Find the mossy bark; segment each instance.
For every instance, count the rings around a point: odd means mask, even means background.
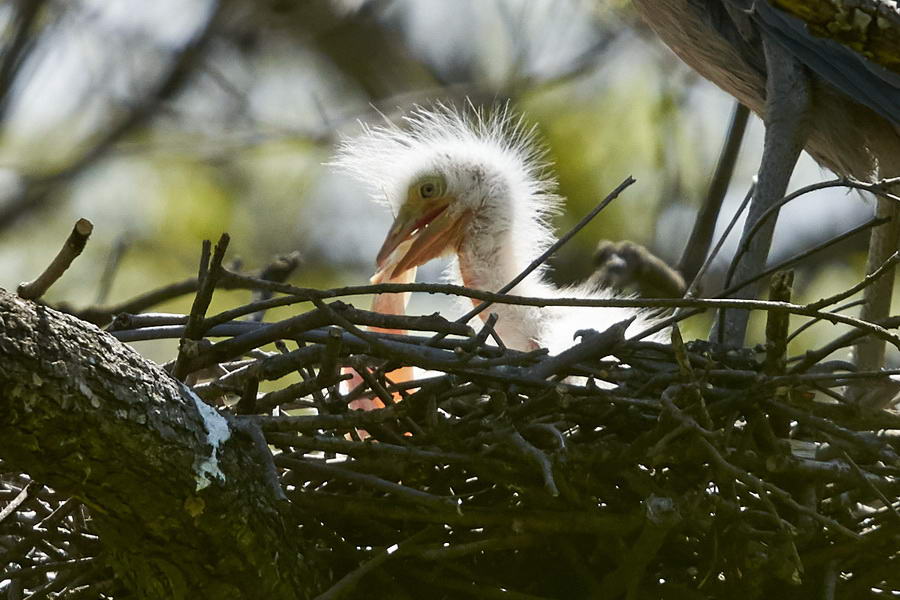
[[[190,392],[162,369],[92,325],[0,290],[0,455],[6,469],[18,470],[82,501],[90,508],[92,524],[104,543],[104,559],[137,598],[239,599],[244,598],[289,599],[310,597],[321,585],[299,531],[265,473],[267,459],[249,436],[220,419],[228,437],[216,452],[217,466],[204,476],[202,467],[214,452],[206,431],[219,417],[209,413],[205,420]]]
[[[839,42],[859,52],[874,62],[895,72],[900,73],[900,12],[884,3],[873,0],[768,0],[774,6],[804,21],[812,34]]]

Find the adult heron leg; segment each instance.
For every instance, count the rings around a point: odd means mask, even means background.
[[[784,196],[794,167],[805,144],[809,130],[810,80],[805,68],[788,52],[774,41],[763,38],[767,70],[764,149],[756,188],[742,236],[743,241],[763,214]],[[744,281],[757,274],[764,268],[771,244],[777,218],[777,212],[767,219],[754,233],[745,253],[740,257],[734,273],[736,282]],[[720,314],[711,337],[714,340],[735,346],[743,345],[749,316],[748,311],[731,309]],[[748,298],[755,297],[762,282],[742,287],[734,296]]]
[[[874,229],[871,233],[866,268],[867,275],[876,270],[897,250],[900,239],[900,208],[895,200],[879,197],[876,206],[876,216],[892,220]],[[877,322],[889,317],[896,270],[892,269],[864,290],[864,302],[859,318],[868,321]],[[850,387],[848,391],[849,398],[860,404],[864,409],[879,410],[885,408],[900,390],[896,383],[889,381],[878,387],[867,383]],[[855,349],[855,363],[859,371],[880,370],[884,365],[886,345],[884,339],[869,337],[860,342]]]
[[[866,268],[867,275],[876,270],[898,249],[898,233],[900,233],[900,222],[898,222],[898,209],[896,200],[878,197],[876,208],[876,217],[892,219],[891,221],[873,230],[870,239]],[[879,321],[889,316],[895,276],[893,268],[866,289],[865,302],[861,311],[861,318],[868,321]],[[878,338],[871,338],[857,347],[856,363],[860,370],[868,370],[879,369],[883,366],[885,354],[885,341]]]

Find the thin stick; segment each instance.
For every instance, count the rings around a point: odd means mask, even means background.
[[[364,576],[378,568],[400,549],[404,549],[410,545],[414,545],[426,537],[431,532],[431,525],[427,527],[400,543],[383,548],[370,559],[352,571],[346,574],[325,592],[317,596],[314,600],[337,600],[355,589]]]
[[[830,354],[837,350],[854,344],[856,340],[866,335],[866,332],[857,329],[848,332],[832,340],[819,349],[813,350],[807,350],[802,359],[790,369],[790,373],[802,372]],[[891,329],[900,325],[900,317],[892,317],[880,323],[880,326],[886,329]],[[826,314],[836,314],[834,311]]]
[[[788,268],[816,253],[867,229],[884,223],[884,219],[873,219],[867,222],[816,246],[806,251],[797,254],[765,270],[751,278],[729,287],[716,295],[716,298],[722,298],[751,283],[768,276],[774,272]],[[643,339],[676,323],[699,313],[700,310],[681,307],[670,317],[656,323],[629,339],[638,340]],[[752,196],[752,188],[738,212],[732,220],[710,257],[686,293],[685,298],[690,297],[713,257],[717,253],[746,203]],[[843,296],[843,298],[869,285],[889,270],[880,268],[868,276],[871,280],[862,282],[854,286],[855,290]],[[811,308],[819,309],[841,299],[841,293],[835,296],[836,300],[831,302],[821,301],[808,305]]]
[[[0,512],[0,523],[16,511],[21,504],[28,498],[29,488],[32,482],[28,482],[21,490],[14,499],[7,504]]]
[[[223,233],[216,245],[211,260],[209,256],[209,241],[204,241],[198,277],[199,287],[186,323],[184,332],[174,370],[174,376],[178,379],[183,381],[185,376],[190,372],[188,365],[195,353],[190,350],[195,348],[194,341],[201,339],[205,332],[204,319],[216,287],[216,281],[220,275],[222,262],[231,237],[227,233]]]
[[[790,343],[804,331],[816,324],[821,322],[821,319],[816,318],[808,321],[799,327],[787,337],[787,342]],[[837,307],[833,312],[838,312],[861,305],[865,300],[860,299]]]
[[[76,223],[66,241],[56,256],[47,268],[34,281],[21,283],[17,289],[18,296],[27,300],[35,300],[41,297],[65,272],[75,258],[81,254],[93,230],[93,225],[89,220],[81,218]]]
[[[863,190],[899,201],[898,197],[883,191],[885,186],[897,181],[896,179],[884,180],[874,183],[866,183],[844,178],[809,185],[787,195],[767,209],[759,218],[744,237],[733,258],[725,278],[725,285],[730,286],[733,275],[740,258],[746,252],[753,237],[768,219],[779,211],[786,204],[802,196],[815,191],[836,187],[844,187]]]
[[[704,260],[707,255],[724,198],[729,186],[746,128],[750,110],[736,101],[728,132],[703,204],[697,216],[696,221],[677,268],[686,281],[695,282],[708,263]],[[727,231],[722,239],[727,236]]]
[[[789,269],[799,262],[820,251],[831,247],[859,233],[886,223],[889,219],[879,218],[875,218],[825,241],[809,249],[796,254],[769,268],[764,270],[756,275],[730,286],[719,294],[720,297],[726,297],[742,288],[768,276],[778,271]],[[868,276],[861,283],[854,287],[861,289],[867,286],[886,272],[883,264],[879,269]],[[826,304],[820,306],[815,302],[816,308],[820,308]],[[845,296],[838,299],[851,295],[855,292],[851,292]],[[894,258],[892,256],[885,264]]]
[[[95,304],[100,305],[106,302],[121,261],[129,246],[128,242],[124,236],[120,236],[116,241],[110,253],[100,279]]]
[[[498,290],[498,294],[505,294],[514,288],[587,225],[604,209],[626,189],[637,181],[629,175],[593,209],[565,234],[533,261],[514,278]],[[488,300],[483,302],[456,321],[466,323],[492,305],[492,301]],[[435,342],[444,336],[435,336]]]
[[[779,310],[802,315],[821,318],[830,322],[849,325],[881,338],[900,348],[900,338],[876,323],[870,323],[854,317],[813,309],[805,305],[757,300],[726,298],[660,298],[652,299],[630,298],[614,298],[606,299],[566,297],[558,298],[528,297],[482,291],[451,284],[386,284],[355,286],[326,290],[304,289],[287,286],[309,297],[325,298],[376,293],[392,293],[415,292],[437,293],[477,299],[486,302],[539,307],[556,306],[588,307],[671,308],[685,307],[699,310],[729,308],[749,310]],[[276,325],[283,324],[284,330],[290,327],[288,320],[266,326],[264,335],[277,337]],[[629,339],[640,339],[659,329],[662,325],[657,325]],[[308,329],[320,326],[325,323],[317,323]],[[429,341],[433,344],[440,340],[433,338]],[[444,338],[446,334],[434,337]],[[686,314],[679,318],[690,316]]]
[[[822,299],[816,302],[809,304],[810,308],[820,309],[840,301],[854,294],[875,282],[879,278],[890,271],[900,260],[900,251],[893,254],[880,266],[874,271],[866,275],[862,281],[844,291],[827,298]],[[874,221],[880,219],[872,219]]]
[[[698,434],[697,439],[707,452],[714,463],[731,475],[743,482],[751,488],[756,490],[761,496],[767,492],[775,496],[788,507],[797,512],[808,516],[828,528],[855,540],[860,540],[861,536],[834,519],[820,514],[816,510],[797,503],[789,493],[778,487],[761,479],[754,475],[735,466],[725,459],[716,448],[704,437]]]
[[[559,497],[559,491],[554,479],[552,463],[546,454],[531,444],[515,430],[510,434],[508,438],[512,445],[537,464],[541,471],[546,491],[553,497]]]
[[[745,210],[753,196],[755,185],[751,185],[738,208],[735,212],[716,245],[703,264],[691,281],[684,295],[685,298],[694,297],[699,287],[699,284],[705,274],[720,251],[731,232],[736,225],[738,220]],[[676,311],[675,316],[678,316],[679,311]]]

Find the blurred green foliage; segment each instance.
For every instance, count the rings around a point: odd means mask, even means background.
[[[123,115],[147,102],[146,93],[200,31],[210,38],[184,67],[188,74],[145,117],[77,171],[62,178],[22,216],[0,222],[0,286],[11,288],[41,271],[78,217],[90,218],[97,226],[85,253],[46,298],[83,307],[96,301],[101,276],[117,243],[126,244],[107,302],[113,302],[195,274],[201,241],[228,231],[244,269],[259,269],[277,255],[300,250],[305,259],[292,281],[306,287],[365,282],[390,215],[361,198],[360,190],[324,168],[337,138],[357,132],[357,120],[396,119],[413,104],[436,100],[487,105],[508,100],[540,129],[567,208],[557,221],[561,230],[572,225],[628,174],[639,180],[553,260],[555,280],[565,284],[590,275],[593,247],[599,239],[632,239],[674,264],[690,231],[692,213],[701,201],[722,140],[732,101],[688,71],[635,20],[625,0],[604,2],[496,0],[450,3],[430,0],[286,3],[226,2],[208,32],[207,0],[161,2],[152,10],[138,0],[122,0],[115,4],[49,4],[30,33],[34,41],[21,59],[0,114],[0,208],[11,203],[32,180],[93,149],[91,145]],[[823,270],[814,261],[798,276],[797,297],[802,300],[834,293],[859,276],[861,245],[829,259],[838,266]],[[732,188],[734,197],[742,197],[758,161],[758,130],[752,130]],[[0,9],[0,25],[8,39],[19,23],[10,5]],[[217,293],[212,311],[247,300],[246,293]],[[811,346],[835,335],[829,326],[819,326],[800,339]],[[704,335],[709,322],[704,317],[687,326],[687,337]],[[158,310],[187,312],[190,299],[179,298]],[[152,349],[154,359],[172,355],[168,345]],[[47,93],[47,89],[72,89],[73,97]],[[802,179],[822,177],[807,164]],[[273,319],[298,309],[272,312]],[[59,61],[63,50],[76,54]]]

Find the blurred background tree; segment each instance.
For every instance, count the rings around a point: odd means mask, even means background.
[[[10,289],[41,271],[78,217],[90,218],[97,226],[84,256],[49,293],[47,300],[81,305],[112,302],[195,273],[199,241],[229,231],[246,268],[263,266],[275,255],[300,251],[303,262],[293,281],[307,287],[365,283],[391,216],[365,199],[363,190],[324,167],[339,136],[354,134],[362,123],[397,118],[413,104],[436,101],[482,105],[508,101],[540,130],[567,203],[557,225],[566,229],[629,173],[639,182],[551,261],[558,284],[588,277],[594,245],[600,239],[630,239],[645,245],[671,264],[677,263],[716,161],[733,102],[682,64],[635,19],[627,2],[595,0],[270,0],[265,2],[196,0],[11,0],[0,7],[0,286]],[[811,194],[787,206],[778,225],[773,262],[864,222],[871,211],[857,195],[836,188]],[[845,289],[862,274],[864,234],[802,264],[794,285],[799,303]],[[759,162],[761,125],[752,121],[719,224],[720,232],[747,190]],[[828,177],[806,156],[796,171],[793,188]],[[714,293],[737,239],[733,236],[703,287]],[[837,332],[822,325],[799,338],[799,345],[819,345]],[[171,345],[142,346],[152,358],[171,358]],[[705,336],[707,322],[701,318],[688,325],[688,335]],[[435,310],[433,298],[418,298],[411,311]],[[420,281],[437,279],[441,265],[420,270]],[[187,312],[189,296],[160,309]]]

